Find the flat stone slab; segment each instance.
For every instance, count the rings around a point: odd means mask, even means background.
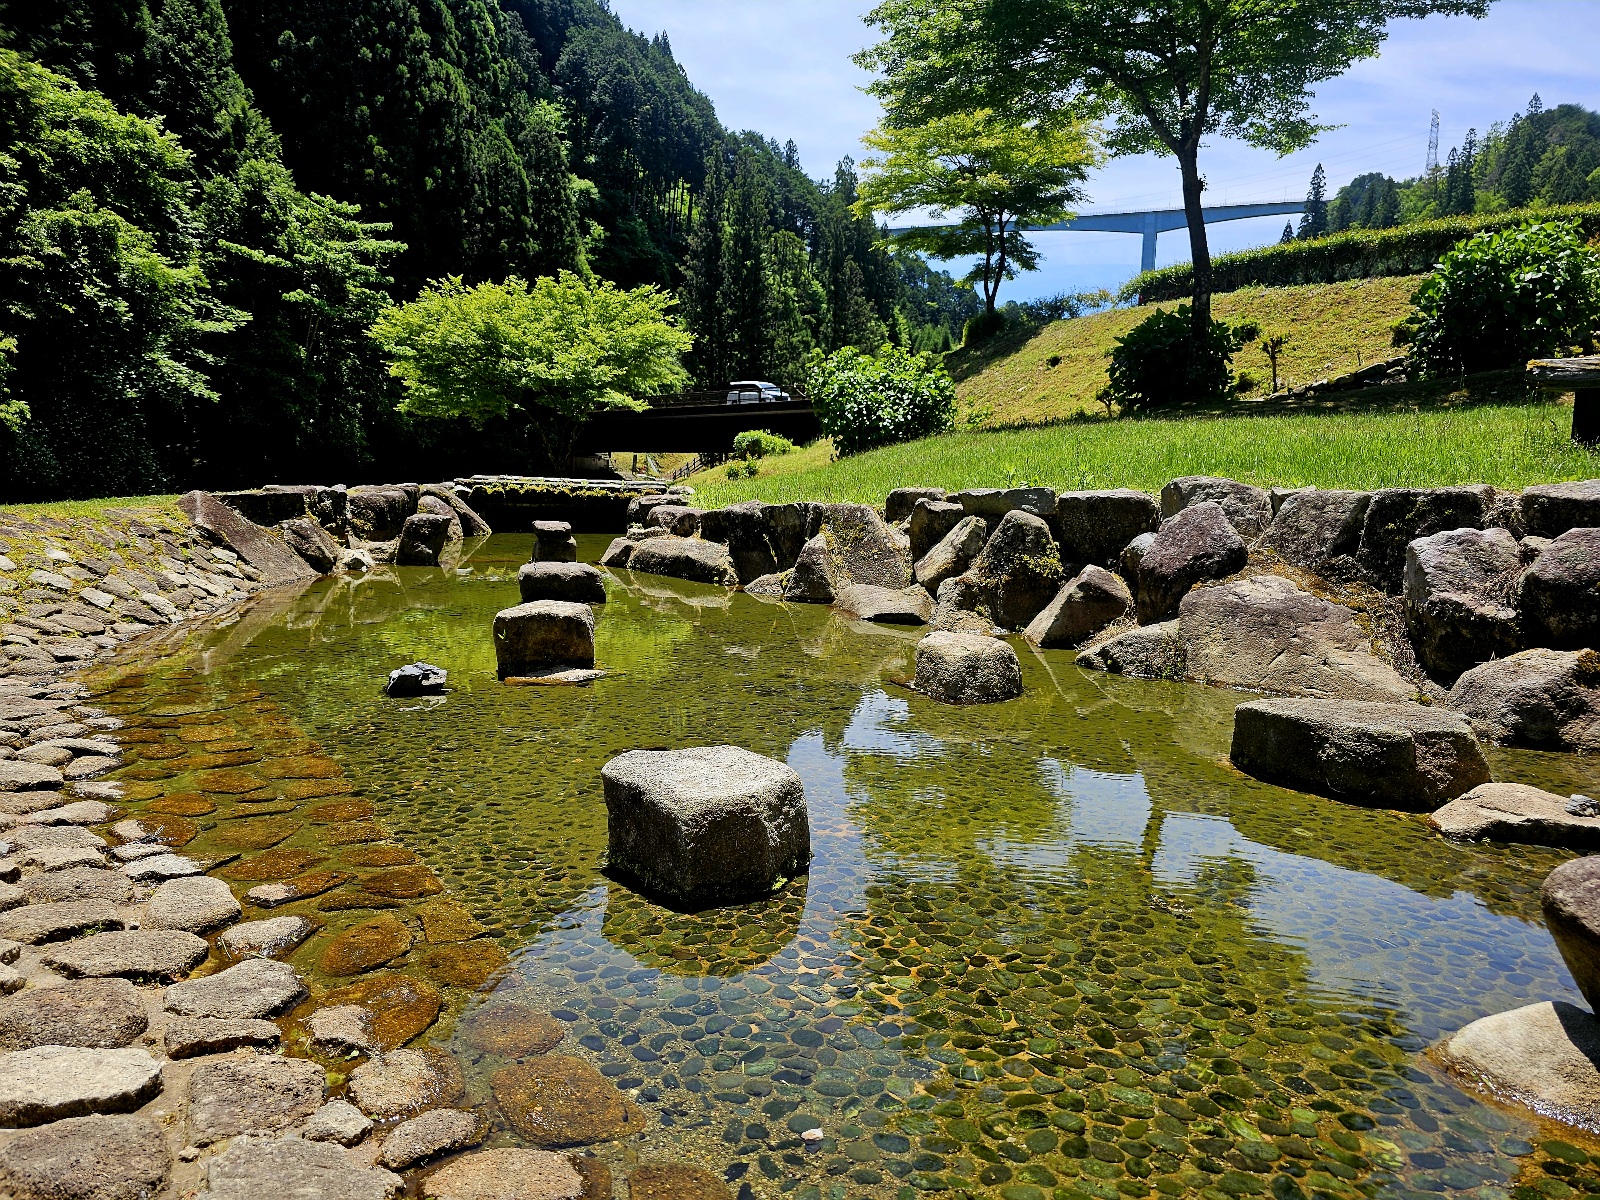
[[[254,1019],[239,1020],[179,1017],[167,1020],[164,1032],[164,1047],[169,1058],[180,1059],[227,1052],[243,1047],[276,1048],[281,1036],[278,1026],[271,1021]]]
[[[156,888],[145,908],[141,926],[152,929],[176,929],[198,934],[209,932],[238,919],[242,914],[241,906],[226,883],[219,879],[202,875],[169,879]]]
[[[55,987],[35,987],[0,1001],[0,1050],[15,1051],[41,1046],[71,1046],[112,1050],[130,1045],[146,1032],[149,1020],[139,991],[125,978],[72,980]]]
[[[202,874],[202,866],[188,857],[167,853],[163,853],[138,859],[126,864],[122,869],[128,877],[137,881],[148,881],[183,877]]]
[[[858,619],[877,623],[913,626],[926,625],[932,618],[934,605],[932,596],[923,587],[915,586],[899,589],[891,589],[865,584],[852,584],[839,592],[835,603],[840,610]]]
[[[449,1163],[427,1179],[427,1193],[436,1200],[483,1200],[487,1196],[499,1200],[578,1200],[584,1193],[583,1179],[566,1156],[546,1151],[513,1149],[494,1149],[465,1155]]]
[[[341,1004],[319,1009],[311,1015],[306,1024],[307,1031],[316,1046],[335,1053],[356,1053],[370,1056],[379,1052],[382,1048],[373,1028],[370,1012],[361,1005]]]
[[[100,900],[84,900],[32,904],[0,915],[0,936],[25,944],[37,944],[57,941],[93,930],[122,930],[126,924],[122,912],[116,905]]]
[[[299,945],[315,931],[316,926],[307,918],[297,915],[291,915],[245,922],[234,926],[223,933],[216,940],[216,946],[224,954],[233,958],[243,958],[252,956],[275,957]]]
[[[3,840],[16,849],[22,851],[50,848],[91,848],[103,851],[107,844],[103,838],[83,828],[71,826],[46,826],[22,825],[7,831]]]
[[[1600,1024],[1590,1012],[1560,1001],[1539,1003],[1476,1020],[1444,1042],[1439,1052],[1454,1072],[1482,1086],[1502,1100],[1527,1107],[1543,1116],[1600,1133],[1600,1032]]]
[[[142,1048],[99,1049],[53,1046],[36,1047],[0,1055],[0,1127],[27,1127],[95,1113],[123,1113],[139,1108],[161,1090],[161,1063]]]
[[[22,823],[49,825],[67,824],[74,825],[98,825],[109,821],[115,810],[113,806],[98,800],[85,799],[25,815]]]
[[[166,989],[163,1001],[166,1010],[180,1015],[234,1020],[267,1018],[284,1012],[305,998],[307,991],[291,965],[269,959],[248,959],[217,974],[172,985]]]
[[[15,759],[0,760],[0,792],[12,792],[46,790],[58,791],[64,784],[62,772],[56,768]]]
[[[43,871],[67,870],[78,867],[91,867],[104,866],[105,860],[103,851],[90,847],[67,847],[47,846],[36,849],[20,851],[15,857],[20,864],[38,866]]]
[[[665,751],[633,751],[612,759],[601,769],[608,820],[610,866],[678,900],[745,897],[769,893],[807,870],[811,857],[809,816],[801,780],[786,764],[732,745]]]
[[[444,1153],[463,1149],[480,1144],[486,1134],[478,1114],[454,1109],[436,1109],[407,1120],[394,1128],[386,1135],[377,1163],[392,1170],[402,1170]]]
[[[1489,769],[1467,719],[1457,714],[1423,705],[1316,699],[1276,699],[1246,702],[1236,709],[1231,755],[1234,766],[1246,773],[1277,784],[1351,802],[1429,812],[1490,780]]]
[[[544,1055],[496,1072],[490,1078],[491,1092],[503,1116],[521,1138],[539,1148],[551,1149],[584,1146],[609,1141],[641,1127],[642,1119],[615,1085],[586,1060],[564,1055]]]
[[[1432,813],[1428,820],[1441,833],[1451,838],[1545,845],[1579,849],[1600,848],[1600,818],[1576,816],[1567,810],[1571,800],[1527,785],[1507,783],[1483,784]]]
[[[195,1069],[190,1080],[188,1121],[191,1139],[202,1145],[220,1138],[242,1133],[279,1130],[315,1112],[323,1103],[327,1082],[323,1068],[307,1060],[268,1055],[201,1062]]]
[[[165,930],[153,931],[140,930],[94,934],[53,948],[44,955],[44,963],[71,977],[96,977],[117,976],[145,979],[173,979],[186,973],[205,959],[209,950],[204,940],[185,931]]]
[[[94,1116],[71,1118],[19,1134],[0,1147],[0,1193],[18,1200],[147,1200],[161,1191],[167,1181],[170,1161],[161,1126],[144,1116]]]
[[[333,1142],[346,1146],[354,1145],[362,1140],[374,1126],[373,1122],[347,1101],[336,1100],[324,1105],[308,1120],[302,1132],[303,1137],[310,1141]]]
[[[460,1069],[452,1058],[440,1051],[399,1049],[363,1063],[351,1073],[348,1088],[351,1098],[364,1113],[379,1120],[412,1115],[428,1108],[456,1103],[464,1093],[464,1082]]]
[[[115,904],[125,904],[131,901],[134,889],[132,882],[120,873],[100,867],[77,867],[32,876],[21,882],[20,887],[31,904],[94,900]]]
[[[232,1141],[226,1151],[206,1163],[206,1189],[196,1200],[260,1200],[264,1197],[292,1197],[310,1200],[386,1200],[399,1194],[402,1187],[401,1177],[381,1168],[360,1166],[334,1144],[294,1138],[239,1137]]]

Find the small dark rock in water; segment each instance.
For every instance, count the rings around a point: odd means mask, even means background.
[[[394,698],[400,698],[444,694],[447,675],[446,670],[423,662],[417,662],[392,671],[385,687],[385,695]]]

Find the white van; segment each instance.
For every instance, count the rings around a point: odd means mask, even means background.
[[[728,385],[727,404],[750,404],[787,402],[791,399],[789,395],[770,382],[758,381],[734,381]]]

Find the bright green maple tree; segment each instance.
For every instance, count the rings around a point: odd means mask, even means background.
[[[957,213],[957,224],[909,229],[896,235],[898,243],[942,260],[978,256],[965,281],[980,287],[987,314],[994,314],[999,285],[1019,272],[1038,269],[1038,252],[1021,231],[1027,224],[1043,225],[1066,219],[1071,205],[1083,199],[1082,182],[1101,157],[1095,128],[1065,113],[1043,120],[1018,122],[988,108],[932,116],[927,121],[905,126],[886,125],[869,132],[862,140],[876,155],[864,161],[856,212],[897,214],[926,209],[935,221]]]
[[[623,291],[611,283],[563,271],[530,284],[519,278],[469,287],[457,276],[427,286],[415,301],[384,312],[372,327],[372,335],[391,358],[390,371],[405,387],[400,411],[428,417],[466,419],[475,425],[521,413],[529,423],[553,466],[566,463],[581,424],[598,409],[617,408],[637,411],[646,407],[645,398],[679,388],[689,381],[680,359],[694,341],[669,313],[675,299],[652,285]]]
[[[1220,135],[1283,154],[1305,147],[1324,129],[1309,110],[1314,86],[1379,53],[1389,20],[1441,14],[1483,16],[1491,0],[882,0],[867,18],[884,33],[884,40],[856,57],[860,65],[881,74],[872,89],[885,104],[888,125],[907,128],[982,104],[1007,113],[1045,115],[1067,107],[1111,119],[1106,145],[1115,155],[1153,152],[1177,158],[1194,268],[1193,331],[1202,338],[1210,323],[1211,263],[1203,214],[1199,153],[1204,138]]]

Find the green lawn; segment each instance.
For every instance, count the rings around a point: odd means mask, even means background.
[[[1535,483],[1600,477],[1600,454],[1570,442],[1571,405],[1525,394],[1516,376],[1483,376],[1453,394],[1423,385],[1382,390],[1381,397],[1309,410],[1280,405],[1242,406],[1255,411],[1140,419],[1086,420],[1021,430],[960,432],[832,461],[831,445],[824,442],[761,464],[760,476],[729,481],[720,467],[691,477],[698,507],[715,507],[753,498],[768,501],[813,500],[880,504],[891,489],[904,486],[961,488],[1045,485],[1064,490],[1131,487],[1155,494],[1171,478],[1196,474],[1223,475],[1260,485],[1362,489],[1482,483],[1516,489]]]

